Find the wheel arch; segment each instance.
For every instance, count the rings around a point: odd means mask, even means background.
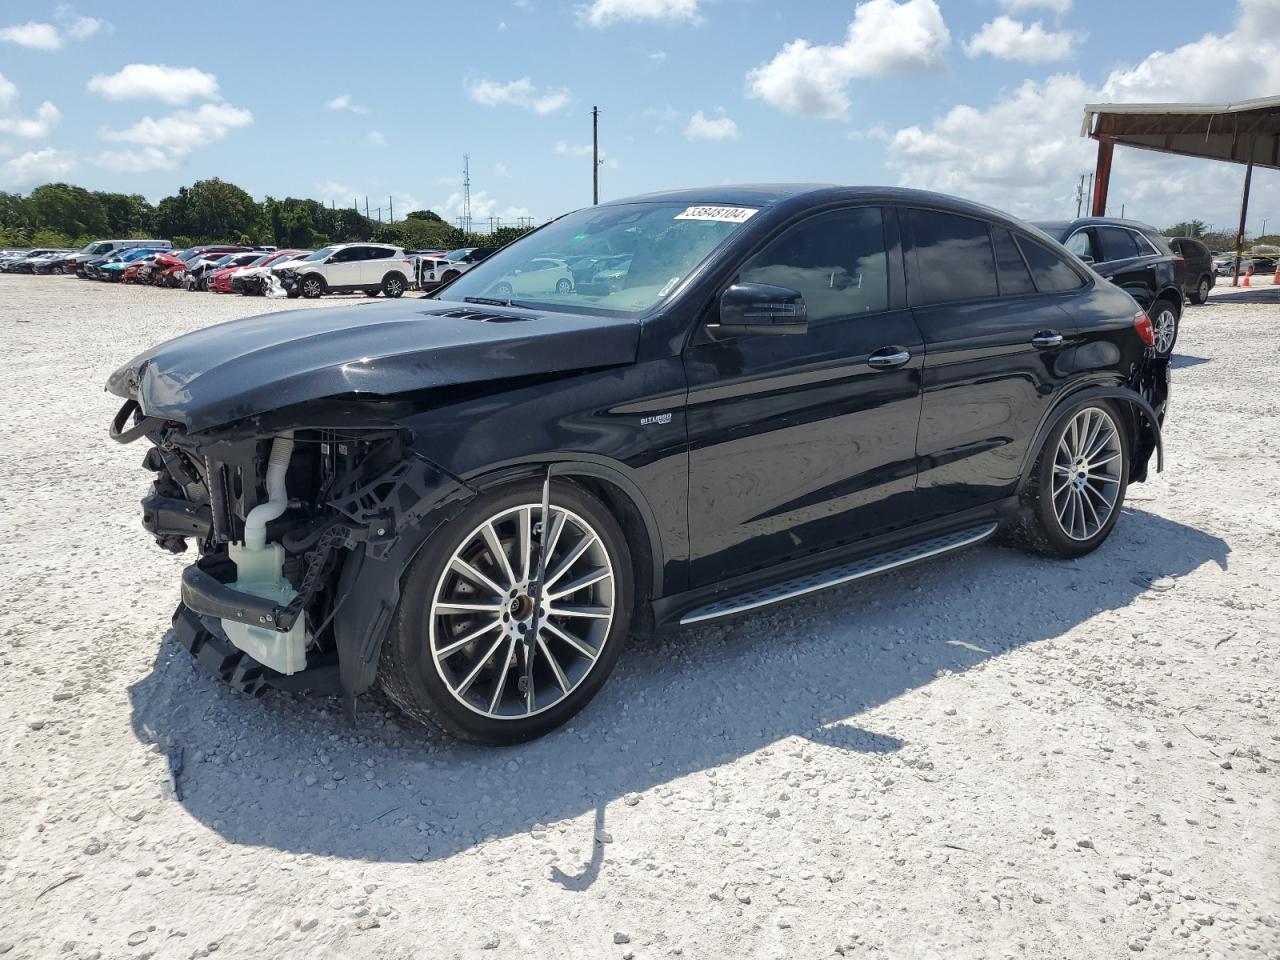
[[[1085,401],[1106,399],[1115,401],[1125,419],[1131,442],[1130,482],[1140,482],[1146,478],[1149,459],[1153,451],[1157,456],[1157,472],[1163,471],[1163,447],[1160,419],[1153,407],[1142,395],[1122,384],[1095,384],[1081,386],[1062,396],[1043,419],[1024,457],[1017,492],[1022,495],[1030,479],[1033,467],[1049,435],[1058,424]],[[1151,448],[1144,452],[1138,442],[1144,429],[1151,432]]]
[[[362,543],[347,559],[340,574],[337,589],[338,604],[334,619],[341,685],[349,710],[353,710],[355,698],[370,689],[376,676],[383,643],[401,595],[401,585],[411,563],[435,533],[478,496],[518,481],[544,478],[550,465],[552,478],[572,481],[600,499],[620,523],[631,555],[635,583],[634,632],[652,630],[651,598],[663,588],[663,553],[655,515],[639,487],[618,468],[592,461],[563,457],[511,466],[466,479],[415,525],[404,532],[401,540],[383,559],[372,559]]]

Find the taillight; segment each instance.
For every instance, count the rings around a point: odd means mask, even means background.
[[[1133,321],[1134,327],[1140,337],[1147,346],[1153,346],[1155,342],[1154,329],[1150,318],[1145,312],[1141,310],[1134,314]]]
[[[1176,265],[1185,265],[1185,258],[1181,256],[1175,256],[1174,261]]]

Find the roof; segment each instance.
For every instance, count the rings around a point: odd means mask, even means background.
[[[1089,104],[1085,106],[1081,135],[1139,148],[1177,155],[1246,163],[1251,160],[1256,166],[1280,169],[1280,95],[1228,103],[1141,103]]]

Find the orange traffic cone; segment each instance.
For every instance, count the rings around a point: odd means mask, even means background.
[[[1273,274],[1272,285],[1275,286],[1280,286],[1280,261],[1278,261],[1276,269]]]
[[[1246,270],[1242,286],[1247,288],[1251,286],[1251,276],[1253,275],[1254,269],[1253,265],[1250,265]]]

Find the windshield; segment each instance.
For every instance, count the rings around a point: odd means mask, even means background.
[[[624,204],[587,208],[568,215],[500,250],[449,285],[441,296],[451,300],[472,298],[522,306],[542,306],[625,315],[645,313],[669,295],[709,254],[756,212],[752,207],[699,206],[670,202]]]
[[[245,266],[252,268],[262,265],[274,259],[278,255],[272,254],[268,254],[266,255],[260,256],[246,264]]]
[[[185,262],[189,262],[194,259],[198,258],[201,255],[199,250],[193,248],[182,252],[177,256]]]
[[[83,248],[81,252],[87,254],[98,254],[110,248],[110,243],[100,241],[90,243]]]
[[[475,248],[458,248],[460,249],[452,250],[445,254],[444,259],[452,261],[459,260],[463,258]]]
[[[306,261],[319,261],[325,259],[334,252],[335,248],[333,247],[327,247],[316,251],[316,252],[305,258]]]

